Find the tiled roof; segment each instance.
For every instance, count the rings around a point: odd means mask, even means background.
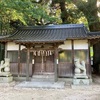
[[[67,24],[63,25],[59,25],[43,26],[27,27],[20,27],[20,28],[16,30],[16,32],[7,38],[4,39],[8,40],[12,40],[18,42],[59,42],[63,41],[67,39],[82,39],[87,38],[87,32],[83,24]]]
[[[43,26],[37,26],[25,27],[21,27],[16,30],[15,33],[14,33],[8,37],[0,39],[0,41],[8,41],[23,42],[33,42],[31,43],[35,42],[33,43],[38,42],[36,43],[41,42],[39,43],[43,42],[41,43],[46,42],[62,42],[66,40],[67,39],[89,39],[100,38],[100,34],[95,32],[93,33],[94,32],[89,32],[83,24],[62,24],[64,25],[59,25]]]
[[[91,32],[87,33],[89,34],[89,37],[87,38],[92,39],[96,39],[100,38],[100,31],[96,32]]]

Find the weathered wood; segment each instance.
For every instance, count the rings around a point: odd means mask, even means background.
[[[20,60],[21,52],[20,54],[21,50],[21,45],[19,44],[18,57],[18,78],[20,75]]]
[[[89,61],[89,66],[86,67],[89,67],[90,71],[89,69],[89,74],[92,75],[92,72],[91,63],[90,50],[90,41],[88,39],[88,56],[89,60],[88,63]],[[90,77],[92,77],[91,75]]]
[[[17,77],[18,75],[18,66],[17,68],[18,64],[17,61],[16,63],[10,63],[10,71],[12,75]],[[26,77],[26,63],[21,63],[20,68],[20,77]],[[32,76],[32,64],[29,64],[29,76]]]
[[[26,81],[29,81],[29,67],[30,55],[30,48],[27,48],[27,56],[26,60],[27,58],[26,70]]]
[[[44,62],[43,53],[42,55],[41,58],[42,56],[41,65],[41,74],[43,74],[44,70]]]
[[[46,59],[47,61],[46,57],[46,53],[44,56],[44,70],[46,73]]]
[[[58,80],[58,62],[57,64],[58,56],[58,50],[56,46],[54,56],[54,78],[56,83]]]
[[[34,73],[34,67],[35,67],[33,63],[32,64],[32,77]],[[32,61],[33,59],[35,64],[35,58],[33,54],[32,59]]]
[[[74,75],[74,40],[71,40],[72,48],[72,68],[71,68]]]

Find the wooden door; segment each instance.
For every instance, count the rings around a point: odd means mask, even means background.
[[[34,64],[33,68],[34,66],[33,71],[34,69],[33,74],[38,74],[49,73],[53,73],[54,71],[54,55],[50,55],[48,56],[35,56],[34,59]]]

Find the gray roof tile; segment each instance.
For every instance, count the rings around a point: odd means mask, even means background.
[[[89,33],[86,28],[85,28],[83,24],[67,24],[63,25],[59,25],[43,26],[37,26],[25,27],[21,27],[16,30],[14,34],[13,34],[7,38],[4,39],[11,41],[9,40],[12,40],[18,42],[59,42],[63,41],[67,39],[86,39],[87,37],[87,40],[89,36],[92,37],[87,33]]]

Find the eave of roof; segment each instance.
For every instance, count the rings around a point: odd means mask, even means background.
[[[8,37],[4,39],[1,39],[0,41],[12,41],[19,42],[23,42],[27,43],[32,42],[36,43],[37,41],[38,43],[45,42],[51,42],[49,43],[57,42],[61,42],[66,40],[67,39],[87,39],[88,37],[87,31],[84,26],[83,24],[66,24],[62,25],[58,25],[44,26],[38,26],[32,27],[34,26],[28,27],[21,27],[15,31],[15,33]]]
[[[88,35],[88,39],[99,39],[100,37],[100,31],[96,32],[89,32]]]

